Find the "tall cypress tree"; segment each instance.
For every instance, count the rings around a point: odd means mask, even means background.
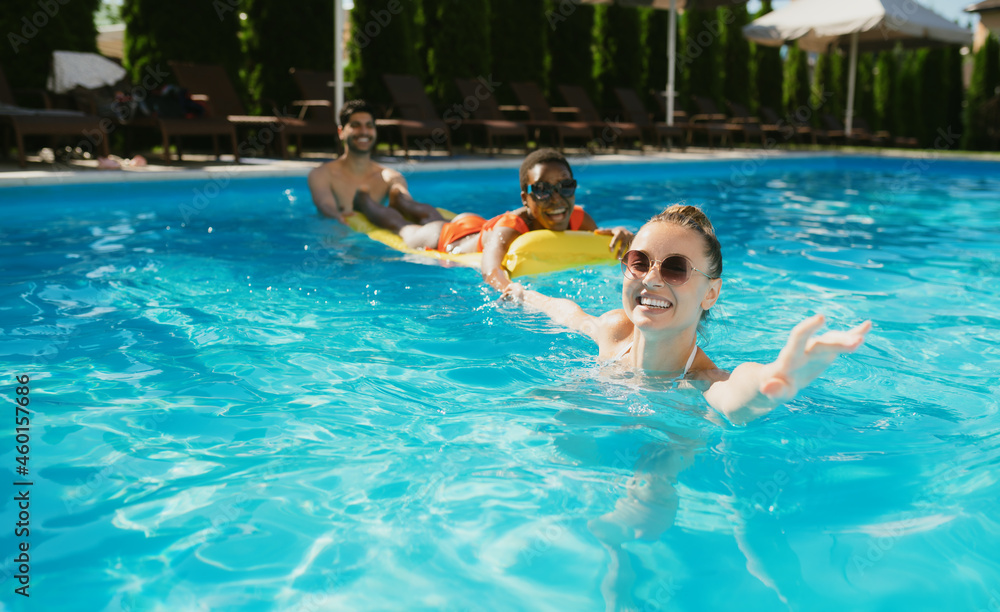
[[[810,93],[809,87],[808,54],[793,43],[789,45],[784,67],[783,105],[786,112],[794,114],[801,108],[808,108]]]
[[[779,112],[783,105],[783,68],[779,47],[773,47],[756,44],[753,52],[755,71],[756,99],[761,107],[769,107]],[[761,9],[754,18],[758,18],[771,11],[771,0],[763,0]]]
[[[414,25],[419,23],[420,4],[418,0],[397,0],[391,3],[386,0],[356,0],[350,14],[352,35],[348,43],[350,61],[346,69],[346,78],[353,83],[352,94],[378,105],[388,105],[392,100],[382,80],[382,74],[409,74],[422,76],[420,57],[415,51]],[[395,14],[389,7],[399,10]]]
[[[900,135],[921,138],[923,131],[923,121],[922,102],[919,98],[920,94],[919,83],[922,77],[920,73],[920,58],[917,51],[907,51],[903,53],[897,74],[895,96],[896,130]]]
[[[719,13],[725,25],[724,33],[725,49],[724,61],[725,75],[723,83],[723,95],[726,100],[749,107],[751,99],[751,76],[750,63],[751,55],[750,44],[742,32],[742,28],[750,22],[745,3],[732,6],[726,6],[719,9]]]
[[[894,126],[892,124],[893,101],[892,96],[896,70],[895,59],[895,54],[892,50],[879,52],[876,64],[876,72],[874,80],[874,98],[875,112],[873,130],[892,130]]]
[[[722,92],[722,60],[720,56],[722,45],[719,39],[722,25],[716,10],[704,10],[692,9],[686,11],[684,20],[685,38],[685,45],[678,55],[679,65],[683,65],[685,76],[685,89],[683,99],[692,96],[701,96],[709,98],[717,103],[721,102]]]
[[[546,64],[547,38],[550,30],[545,15],[545,3],[535,0],[499,0],[490,3],[491,23],[492,76],[494,80],[502,83],[496,93],[501,103],[510,104],[516,102],[512,91],[507,84],[512,81],[536,81],[544,90],[548,87]]]
[[[943,127],[947,133],[960,133],[964,130],[962,126],[963,98],[965,93],[963,81],[963,58],[960,47],[953,46],[947,49],[945,63],[945,72],[948,78],[947,110]],[[947,144],[952,148],[957,148],[961,143],[955,142]]]
[[[77,0],[73,2],[53,2],[45,7],[37,0],[4,0],[3,9],[0,13],[0,32],[5,37],[0,47],[0,62],[12,88],[44,88],[50,69],[52,51],[59,50],[97,52],[96,41],[97,32],[93,17],[101,0]]]
[[[667,54],[669,15],[668,11],[643,8],[640,12],[642,48],[646,50],[640,94],[641,99],[646,100],[650,91],[665,91],[667,82],[668,59]],[[675,87],[677,80],[677,75],[675,71]]]
[[[862,119],[870,125],[874,124],[874,119],[876,115],[876,107],[874,91],[874,59],[872,53],[858,53],[854,108],[854,116]],[[841,113],[837,118],[843,118],[845,114]]]
[[[239,73],[245,67],[239,35],[241,24],[238,9],[228,2],[206,2],[202,0],[175,0],[167,3],[156,0],[125,0],[121,12],[126,26],[124,46],[124,63],[134,80],[140,81],[147,68],[168,70],[167,62],[171,60],[224,65],[238,93],[245,96],[246,91]]]
[[[425,0],[425,11],[434,16],[435,30],[428,30],[428,80],[433,96],[441,107],[449,107],[461,100],[454,78],[473,78],[490,75],[491,66],[490,37],[490,0]]]
[[[551,59],[548,80],[549,84],[568,83],[583,86],[592,97],[597,93],[593,74],[593,40],[594,6],[558,0],[547,0],[545,14],[549,29],[548,46]],[[550,100],[553,93],[550,88],[549,94]]]
[[[974,57],[973,71],[971,81],[966,96],[964,128],[962,143],[963,148],[970,149],[982,149],[989,146],[982,114],[984,103],[996,95],[996,88],[1000,86],[1000,44],[995,36],[990,35]]]
[[[597,90],[597,104],[601,109],[614,108],[617,104],[614,88],[619,87],[639,88],[641,81],[642,55],[640,48],[640,32],[639,13],[634,8],[615,5],[603,5],[595,7],[594,24],[594,79]]]
[[[277,0],[251,0],[247,8],[244,40],[250,64],[247,81],[251,99],[262,103],[258,111],[270,112],[269,102],[282,106],[292,100],[301,98],[301,94],[289,72],[289,68],[333,71],[334,34],[333,9],[330,0],[299,0],[294,10],[289,10],[287,3]],[[393,17],[386,11],[384,19]],[[295,36],[289,36],[289,32],[295,32]],[[302,15],[310,15],[307,20]]]

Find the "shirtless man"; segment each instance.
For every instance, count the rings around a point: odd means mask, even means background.
[[[376,131],[374,110],[364,100],[353,100],[346,103],[340,112],[338,134],[345,147],[345,153],[333,161],[322,164],[308,174],[308,183],[314,204],[321,214],[334,218],[343,223],[345,217],[353,213],[357,202],[381,208],[381,203],[388,198],[389,204],[407,218],[418,224],[442,219],[440,213],[431,206],[415,202],[409,194],[406,181],[398,171],[383,167],[370,158],[376,146]]]

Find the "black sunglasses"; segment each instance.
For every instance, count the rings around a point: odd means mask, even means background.
[[[529,193],[537,200],[546,200],[552,197],[553,193],[558,192],[562,198],[567,199],[574,196],[577,185],[577,181],[573,179],[565,179],[555,184],[551,184],[540,181],[534,184],[528,186]]]
[[[648,274],[649,270],[659,264],[659,274],[663,281],[674,286],[684,285],[690,279],[691,271],[696,271],[712,281],[713,278],[695,267],[689,259],[682,255],[671,255],[659,261],[651,261],[649,256],[642,251],[630,250],[623,257],[621,263],[622,272],[625,277],[632,280],[640,280]]]

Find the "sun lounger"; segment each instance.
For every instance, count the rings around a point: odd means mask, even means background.
[[[492,92],[484,92],[481,81],[472,79],[456,79],[456,84],[460,93],[464,99],[462,110],[471,113],[471,119],[464,118],[460,111],[455,111],[458,119],[463,123],[482,129],[486,136],[488,151],[493,154],[493,137],[516,136],[524,142],[525,150],[529,149],[528,142],[528,127],[521,122],[507,120],[503,115],[497,102]]]
[[[337,128],[340,119],[335,115],[334,92],[333,86],[335,77],[333,71],[318,71],[303,69],[291,68],[290,72],[304,98],[300,100],[293,100],[290,105],[300,107],[299,119],[307,120],[312,127],[323,126],[323,135],[334,135],[339,150],[340,144]],[[301,135],[297,137],[297,147],[301,148]]]
[[[805,123],[797,121],[794,116],[780,117],[776,111],[770,107],[763,106],[759,109],[766,124],[774,125],[778,128],[782,140],[788,141],[794,138],[797,142],[801,143],[805,140],[813,144],[817,144],[819,140],[830,142],[825,131],[811,126]]]
[[[731,114],[731,123],[742,126],[745,140],[747,143],[751,137],[760,139],[762,146],[767,146],[767,135],[770,134],[777,136],[778,132],[776,127],[770,124],[762,124],[758,117],[754,116],[750,113],[748,108],[738,103],[730,102],[728,104]]]
[[[587,122],[577,121],[564,122],[556,119],[555,112],[564,111],[578,112],[576,108],[556,108],[550,107],[536,82],[514,82],[511,86],[522,106],[527,112],[531,121],[526,122],[530,126],[552,132],[557,137],[559,150],[564,148],[565,138],[574,138],[583,140],[588,144],[593,138],[593,130]]]
[[[577,119],[587,123],[596,131],[599,141],[605,145],[610,144],[616,153],[618,149],[620,140],[632,141],[639,140],[639,147],[641,152],[643,143],[641,128],[635,123],[612,120],[606,117],[602,118],[583,87],[570,85],[559,85],[559,89],[568,106],[577,108]]]
[[[720,145],[729,142],[731,147],[733,143],[733,135],[737,133],[745,133],[743,126],[732,123],[726,115],[718,110],[714,102],[709,98],[701,96],[691,96],[692,100],[698,109],[698,113],[690,117],[690,121],[693,129],[706,135],[709,143],[709,147],[713,149],[713,139],[717,136],[720,140]]]
[[[107,130],[102,130],[101,119],[95,116],[73,111],[48,109],[33,109],[18,106],[1,67],[0,68],[0,127],[13,131],[18,152],[18,163],[23,169],[27,164],[24,141],[24,136],[67,136],[75,140],[75,145],[99,148],[104,157],[109,155]],[[7,154],[7,138],[4,137],[3,155]]]
[[[626,118],[644,132],[655,135],[658,148],[663,148],[663,143],[665,139],[667,151],[671,149],[674,137],[680,141],[683,149],[686,126],[686,122],[682,125],[675,120],[675,125],[668,125],[664,122],[654,122],[635,90],[628,88],[616,88],[615,93],[625,113]]]
[[[830,113],[826,113],[821,117],[826,128],[826,133],[831,141],[839,140],[841,144],[867,145],[872,143],[872,138],[867,132],[859,127],[852,126],[852,130],[850,135],[847,134],[845,125],[836,117]]]
[[[180,62],[168,62],[181,87],[185,88],[191,94],[206,102],[209,119],[224,120],[238,128],[254,128],[259,130],[256,141],[265,145],[276,140],[283,159],[288,157],[288,140],[290,136],[336,134],[336,126],[321,122],[310,122],[292,117],[272,115],[259,116],[247,114],[244,107],[222,65],[208,65]],[[181,122],[201,121],[185,119],[181,120],[171,120],[171,134],[180,134],[176,130],[185,128]],[[301,148],[296,146],[296,154],[301,155]],[[164,140],[169,136],[164,131]]]
[[[438,115],[432,103],[428,97],[419,78],[412,75],[385,74],[381,76],[393,99],[394,108],[399,114],[399,118],[388,118],[377,125],[394,128],[400,135],[405,157],[409,156],[409,137],[424,137],[419,143],[419,148],[429,154],[436,144],[444,144],[450,156],[452,152],[452,147],[450,129]]]

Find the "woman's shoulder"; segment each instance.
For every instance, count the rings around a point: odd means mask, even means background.
[[[599,359],[610,359],[622,352],[631,342],[634,326],[622,309],[616,309],[605,313],[596,318],[596,323],[598,330]]]
[[[687,378],[694,380],[701,380],[709,383],[713,383],[727,380],[731,376],[729,372],[718,367],[706,353],[700,347],[694,362],[691,367]]]

